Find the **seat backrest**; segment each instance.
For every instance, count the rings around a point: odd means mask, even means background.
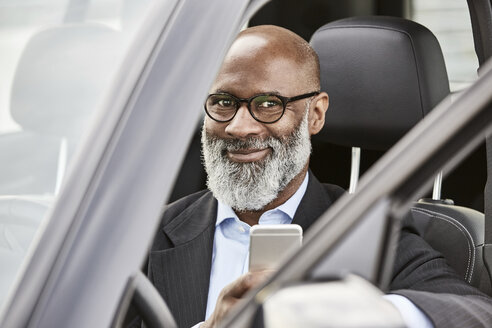
[[[442,53],[438,41],[428,29],[421,25],[411,21],[394,17],[355,17],[328,23],[317,30],[311,39],[311,44],[320,57],[321,79],[321,88],[330,95],[330,105],[326,117],[325,126],[318,138],[338,145],[378,150],[387,150],[430,111],[436,105],[449,94],[449,83]]]
[[[56,137],[77,137],[85,131],[87,120],[92,116],[88,113],[94,113],[112,76],[108,71],[108,67],[118,68],[117,64],[121,57],[118,33],[105,25],[93,23],[81,23],[56,26],[40,31],[31,37],[24,50],[17,67],[11,93],[11,114],[13,118],[24,130],[33,131],[43,135],[48,135]]]
[[[376,16],[372,17],[355,17],[328,23],[316,31],[311,40],[311,44],[320,57],[321,87],[330,95],[330,105],[323,130],[316,138],[320,141],[346,146],[375,150],[387,150],[449,94],[449,83],[441,49],[435,36],[425,26],[401,18]],[[463,207],[434,203],[416,203],[411,210],[411,221],[416,231],[434,248],[442,253],[454,269],[467,281],[485,292],[490,293],[490,277],[485,272],[481,249],[484,233],[484,217],[482,213]]]

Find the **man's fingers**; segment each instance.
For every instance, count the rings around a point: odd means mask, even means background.
[[[228,285],[224,287],[224,288],[221,292],[222,295],[223,293],[223,298],[229,297],[232,298],[239,298],[246,293],[249,288],[249,282],[248,284],[249,277],[246,276],[248,275],[243,275]]]
[[[272,270],[263,270],[265,271],[248,272],[247,274],[243,275],[222,289],[220,294],[214,311],[210,318],[205,321],[202,326],[207,328],[211,327],[215,327],[238,301],[242,298],[245,293],[267,279],[273,272]]]
[[[253,288],[257,286],[268,278],[274,271],[270,270],[263,270],[261,271],[249,272],[241,276],[236,280],[230,284],[225,287],[222,292],[223,292],[225,297],[241,298],[246,292]]]

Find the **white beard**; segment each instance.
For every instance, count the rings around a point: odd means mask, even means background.
[[[240,212],[249,211],[258,211],[277,198],[278,194],[288,185],[290,181],[300,173],[307,163],[311,152],[311,145],[308,127],[308,110],[303,119],[290,135],[281,138],[269,137],[264,140],[257,138],[251,138],[247,140],[231,139],[222,139],[207,133],[203,126],[201,139],[202,145],[202,151],[207,177],[207,185],[216,199]],[[273,151],[262,161],[241,163],[231,161],[227,156],[227,151],[236,151],[240,149],[261,149],[270,147]]]

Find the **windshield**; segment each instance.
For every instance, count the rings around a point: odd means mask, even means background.
[[[149,1],[105,0],[97,1],[42,0],[26,1],[7,0],[0,3],[0,103],[0,244],[0,307],[2,306],[36,235],[54,204],[74,155],[90,126],[133,37],[142,24],[147,13]]]

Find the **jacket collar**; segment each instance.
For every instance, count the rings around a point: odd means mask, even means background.
[[[308,185],[305,193],[294,216],[292,223],[299,224],[305,232],[317,218],[321,216],[332,203],[332,200],[321,183],[317,179],[310,170]]]
[[[162,227],[163,231],[175,246],[180,245],[192,240],[205,231],[211,225],[215,223],[217,212],[217,201],[213,196],[211,192],[207,192],[188,207],[170,222]]]
[[[215,224],[217,216],[217,201],[213,196],[211,192],[207,192],[193,203],[169,223],[161,228],[175,246],[183,244],[195,238],[202,233],[211,225]],[[292,222],[300,225],[305,231],[322,214],[323,214],[333,201],[327,193],[324,187],[317,179],[311,171],[309,171],[309,177],[306,191],[296,211]]]

